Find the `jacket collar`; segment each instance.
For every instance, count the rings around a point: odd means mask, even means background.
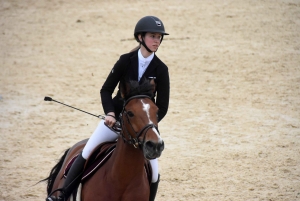
[[[135,51],[134,51],[132,56],[130,57],[131,61],[131,65],[133,68],[133,74],[136,79],[138,78],[138,53],[139,49]],[[154,56],[152,60],[149,65],[144,74],[144,75],[148,76],[146,75],[151,72],[157,67],[158,63],[158,59],[156,55],[154,53]]]
[[[142,54],[140,48],[138,51],[138,59],[142,61],[143,62],[147,62],[152,61],[153,58],[155,54],[154,53],[153,51],[152,54],[146,58],[144,58]]]

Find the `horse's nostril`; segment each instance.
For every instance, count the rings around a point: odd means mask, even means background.
[[[146,145],[146,147],[150,149],[154,149],[155,145],[152,141],[147,141],[145,145]]]
[[[161,153],[164,149],[164,143],[163,140],[159,147],[159,151],[161,151]]]
[[[151,141],[147,141],[145,144],[145,145],[149,151],[150,150],[161,152],[164,150],[164,142],[159,143],[155,143]]]
[[[164,143],[165,142],[161,141],[157,143],[150,140],[150,141],[145,142],[144,147],[143,145],[143,150],[145,158],[149,159],[149,160],[160,157],[162,152],[164,149]]]

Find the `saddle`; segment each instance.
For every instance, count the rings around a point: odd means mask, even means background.
[[[100,168],[104,165],[106,161],[110,158],[116,147],[116,145],[117,141],[112,141],[110,142],[105,142],[101,144],[96,148],[88,159],[86,163],[85,169],[83,174],[82,177],[81,182],[85,182],[87,180]],[[150,185],[151,184],[152,174],[152,169],[149,161],[145,159],[144,166],[147,176],[149,184]],[[64,171],[64,177],[66,177],[73,163],[78,156],[79,155],[76,155],[69,161]]]

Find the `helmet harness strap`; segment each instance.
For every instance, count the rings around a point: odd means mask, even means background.
[[[145,33],[142,33],[141,36],[142,41],[139,42],[146,48],[146,50],[150,53],[154,52],[150,50],[145,43],[144,39],[145,35]]]

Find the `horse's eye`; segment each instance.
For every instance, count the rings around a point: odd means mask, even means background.
[[[129,117],[133,117],[135,115],[130,111],[127,112],[127,113]]]

